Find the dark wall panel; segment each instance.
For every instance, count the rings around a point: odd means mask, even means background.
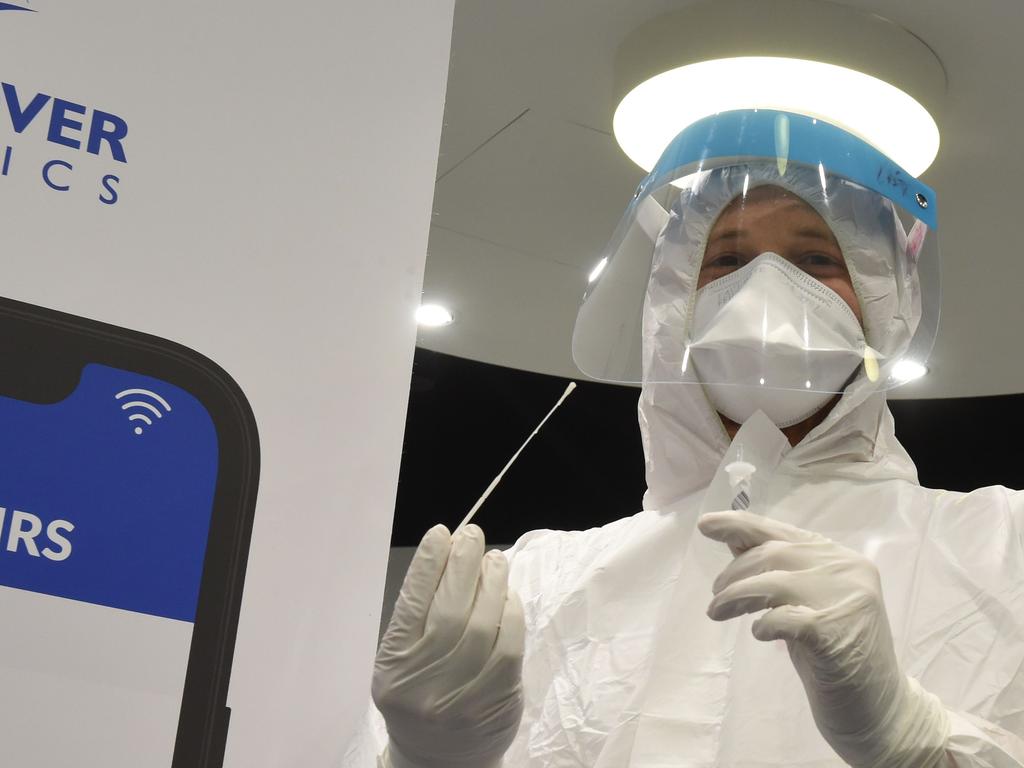
[[[562,393],[569,380],[474,362],[416,348],[392,546],[414,546],[427,529],[440,521],[453,529]],[[639,512],[644,486],[643,458],[636,418],[637,388],[583,382],[527,448],[475,518],[492,543],[511,543],[526,531],[537,528],[583,529]],[[899,438],[917,462],[922,485],[965,491],[990,484],[1024,487],[1024,456],[1016,438],[1024,427],[1024,394],[998,397],[891,402]]]

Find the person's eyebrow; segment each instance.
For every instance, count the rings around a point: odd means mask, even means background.
[[[739,239],[747,235],[747,231],[740,228],[730,228],[717,233],[710,239],[709,244],[714,243],[720,240],[731,239]]]
[[[831,233],[815,227],[805,227],[796,231],[794,234],[799,237],[812,238],[824,240],[829,242],[833,242],[835,238]]]
[[[823,240],[829,242],[834,242],[834,236],[824,230],[814,227],[804,227],[795,231],[793,234],[798,237],[810,238]],[[712,244],[720,240],[741,239],[748,235],[748,230],[741,228],[729,228],[717,233],[710,239],[709,244]]]

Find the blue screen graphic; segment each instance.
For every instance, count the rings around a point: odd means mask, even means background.
[[[156,379],[95,364],[85,366],[75,392],[57,404],[39,405],[0,396],[0,585],[181,621],[194,622],[213,504],[218,464],[218,444],[213,420],[197,399],[183,390]]]

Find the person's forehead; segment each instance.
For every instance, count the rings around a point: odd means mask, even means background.
[[[751,189],[744,195],[739,195],[727,204],[717,219],[713,229],[718,230],[725,226],[735,227],[738,221],[777,223],[780,213],[788,219],[801,219],[801,231],[806,232],[812,229],[819,229],[824,233],[831,235],[831,229],[817,211],[809,204],[797,195],[783,188],[772,185],[765,185]]]

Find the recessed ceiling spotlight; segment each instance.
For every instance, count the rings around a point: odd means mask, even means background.
[[[896,363],[893,368],[892,374],[894,378],[905,383],[923,377],[928,371],[927,367],[915,361],[904,359]]]
[[[649,172],[668,143],[684,128],[706,116],[734,109],[771,109],[792,112],[829,122],[867,141],[917,177],[936,159],[940,140],[935,114],[946,95],[945,71],[930,49],[910,32],[881,17],[823,0],[713,0],[657,17],[628,36],[620,48],[616,62],[616,107],[613,119],[614,135],[628,157]]]
[[[446,308],[438,304],[424,304],[419,307],[416,313],[416,319],[418,324],[423,327],[439,327],[448,325],[452,323],[453,317],[450,311]]]

